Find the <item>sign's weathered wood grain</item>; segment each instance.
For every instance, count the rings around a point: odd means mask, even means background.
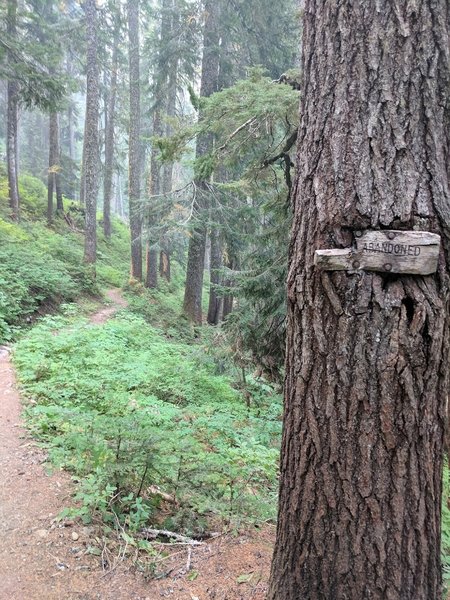
[[[356,248],[324,250],[317,250],[315,254],[315,264],[324,270],[359,270],[376,271],[389,273],[427,275],[436,272],[437,268],[441,241],[440,236],[428,232],[410,231],[384,230],[382,231],[367,231],[355,232]]]

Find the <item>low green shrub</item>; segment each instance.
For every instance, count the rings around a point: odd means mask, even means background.
[[[100,285],[120,286],[126,281],[129,265],[129,234],[125,224],[113,218],[113,230],[111,240],[105,240],[99,227],[97,277],[93,278],[91,270],[83,264],[83,235],[70,229],[62,216],[56,216],[52,227],[46,226],[46,188],[40,180],[25,174],[20,177],[21,211],[20,224],[9,221],[8,194],[6,175],[0,164],[0,344],[11,340],[15,335],[17,327],[32,320],[34,316],[55,308],[62,302],[72,301],[84,294],[100,295]]]
[[[70,301],[75,299],[77,291],[76,283],[60,262],[50,256],[19,246],[15,247],[9,247],[0,246],[0,324],[0,344],[2,332],[4,340],[9,338],[11,334],[11,327],[35,313],[40,309],[46,309],[63,301]]]
[[[274,518],[276,509],[277,467],[281,404],[279,396],[267,394],[265,406],[249,407],[227,378],[215,375],[209,367],[197,364],[190,345],[169,341],[140,318],[126,311],[100,328],[76,319],[45,319],[17,344],[14,359],[18,369],[22,387],[33,402],[27,410],[30,426],[36,435],[48,445],[51,459],[57,466],[69,469],[80,482],[77,498],[82,503],[77,513],[87,521],[98,511],[106,522],[119,520],[130,527],[139,528],[160,518],[158,508],[162,500],[155,487],[175,499],[164,525],[190,532],[200,532],[217,519],[258,521]]]

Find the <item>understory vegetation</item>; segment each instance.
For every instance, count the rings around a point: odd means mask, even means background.
[[[242,519],[258,522],[274,518],[281,405],[279,397],[263,384],[255,385],[255,392],[247,403],[227,377],[218,375],[214,359],[199,361],[195,346],[169,340],[138,316],[125,311],[102,326],[93,326],[78,317],[47,317],[17,345],[15,355],[22,386],[31,400],[27,413],[32,431],[48,445],[51,463],[71,471],[79,483],[76,499],[81,503],[73,513],[88,521],[98,511],[105,522],[114,524],[116,520],[134,530],[157,523],[167,529],[199,534],[226,522],[238,522]]]
[[[58,216],[50,229],[40,217],[46,190],[34,177],[22,176],[22,220],[20,225],[9,221],[6,214],[0,213],[0,344],[16,338],[14,360],[27,402],[26,415],[30,431],[47,448],[50,467],[70,471],[76,484],[74,500],[63,515],[101,523],[106,534],[116,530],[124,541],[147,551],[152,547],[138,533],[148,526],[201,537],[222,529],[272,521],[275,517],[282,404],[279,389],[253,374],[222,328],[197,328],[182,316],[183,268],[173,262],[171,282],[161,281],[158,289],[148,290],[138,283],[128,284],[129,242],[126,226],[115,219],[112,241],[100,238],[96,280],[82,261],[82,237],[76,226],[79,209],[67,202],[66,214],[73,214],[70,220]],[[103,325],[93,325],[85,315],[106,286],[122,286],[129,306]],[[445,582],[450,582],[450,524],[448,467],[444,474],[442,554]],[[0,195],[6,186],[3,177],[0,181]]]
[[[2,342],[18,337],[14,357],[22,389],[28,400],[26,415],[31,432],[46,446],[52,466],[70,471],[77,483],[74,505],[66,512],[88,522],[99,517],[106,526],[126,526],[130,534],[145,526],[158,526],[195,535],[245,522],[259,523],[275,518],[279,443],[281,427],[281,397],[273,387],[235,364],[224,332],[213,328],[198,330],[182,317],[183,276],[181,268],[174,263],[171,282],[162,282],[158,290],[146,290],[141,284],[126,284],[129,257],[127,231],[120,221],[115,221],[112,241],[100,240],[96,280],[82,261],[82,236],[76,230],[76,210],[70,223],[59,217],[50,229],[38,217],[46,190],[39,181],[26,175],[22,180],[23,208],[20,226],[0,217],[1,294],[0,315]],[[129,306],[104,325],[93,326],[84,316],[102,287],[123,285]]]
[[[17,326],[32,322],[40,314],[53,310],[62,302],[72,301],[83,294],[99,294],[101,285],[122,286],[126,280],[129,263],[129,236],[126,225],[116,218],[113,222],[114,236],[108,242],[100,236],[96,280],[91,271],[83,262],[83,237],[81,233],[83,211],[75,204],[66,200],[66,217],[59,215],[50,229],[45,225],[46,188],[40,180],[26,174],[20,177],[20,187],[22,203],[22,220],[20,226],[8,218],[8,185],[3,165],[0,170],[0,344],[13,340]]]

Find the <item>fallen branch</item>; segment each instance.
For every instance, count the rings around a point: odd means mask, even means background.
[[[69,226],[72,230],[73,231],[77,233],[84,234],[84,231],[76,227],[76,226],[69,213],[65,213],[65,211],[63,214],[64,218]]]
[[[176,542],[192,546],[197,546],[204,545],[204,542],[199,541],[182,535],[177,533],[166,530],[161,530],[149,528],[144,528],[141,532],[147,540],[155,539],[159,537],[163,537],[175,540]]]
[[[176,500],[175,496],[171,495],[168,494],[159,489],[159,487],[155,485],[151,485],[151,486],[147,488],[147,492],[155,496],[159,496],[160,497],[165,501],[173,504],[177,504],[177,500]]]
[[[190,545],[188,548],[188,556],[186,565],[185,569],[188,574],[191,569],[191,562],[192,552],[192,548]]]

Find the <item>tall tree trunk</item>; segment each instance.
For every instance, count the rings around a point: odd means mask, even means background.
[[[114,26],[113,47],[111,70],[111,79],[109,89],[109,94],[107,111],[108,117],[105,134],[105,164],[104,187],[103,222],[104,235],[108,240],[111,236],[111,206],[112,188],[114,149],[115,111],[117,91],[118,57],[118,50],[120,38],[120,20],[118,15],[116,15],[116,21]]]
[[[224,320],[233,312],[234,302],[234,296],[231,294],[226,294],[223,299],[223,304],[222,319]],[[232,270],[236,269],[236,263],[234,258],[229,258],[226,264],[227,268]],[[223,283],[224,287],[229,288],[233,286],[233,281],[226,278]],[[230,253],[230,247],[228,244],[228,253]]]
[[[49,158],[48,163],[47,186],[47,222],[49,226],[53,221],[53,196],[55,184],[55,170],[56,162],[57,140],[57,126],[56,113],[52,112],[49,116]]]
[[[125,212],[124,211],[122,191],[122,184],[121,177],[119,172],[116,173],[115,196],[115,213],[119,215],[123,220]]]
[[[218,294],[217,287],[221,282],[222,256],[222,251],[221,234],[216,224],[211,230],[210,236],[211,242],[210,276],[210,284],[209,304],[207,320],[210,325],[218,325],[220,321],[223,303],[223,298]]]
[[[9,189],[9,200],[11,211],[11,215],[14,220],[19,220],[19,201],[18,178],[18,110],[19,88],[18,82],[13,79],[9,79],[7,85],[7,138],[6,140],[8,181]],[[13,39],[17,34],[17,0],[8,0],[7,11],[7,31],[9,38]],[[8,61],[12,71],[14,68],[15,59],[12,51],[8,51]]]
[[[449,370],[449,227],[450,223],[448,99],[449,73],[449,13],[447,0],[427,0],[414,4],[406,0],[395,2],[307,0],[305,10],[302,103],[288,287],[288,323],[285,402],[278,529],[268,599],[273,600],[323,599],[434,600],[442,599],[440,551],[443,434]],[[356,271],[322,273],[314,265],[315,249],[351,247],[356,230],[420,229],[441,234],[444,242],[437,275],[422,276]]]
[[[76,179],[74,168],[74,163],[76,159],[75,133],[76,119],[75,106],[72,97],[69,97],[66,117],[67,121],[67,151],[69,159],[70,171],[67,178],[67,194],[73,201],[76,197],[76,187],[75,183]],[[72,77],[73,73],[73,57],[70,51],[66,55],[66,72],[69,77]]]
[[[57,131],[56,140],[57,145],[56,154],[56,159],[57,169],[55,173],[55,180],[56,202],[56,209],[58,213],[62,213],[64,209],[62,188],[61,175],[61,151],[60,136],[59,117],[56,113],[56,133]]]
[[[85,212],[85,242],[84,261],[89,264],[94,264],[96,260],[96,245],[97,241],[96,230],[96,220],[98,185],[98,145],[99,97],[99,76],[97,52],[97,15],[96,0],[86,0],[85,7],[87,42],[87,82],[86,105],[86,116],[84,138],[84,166]]]
[[[160,276],[170,282],[171,278],[171,245],[169,236],[163,233],[160,239]],[[178,61],[175,61],[175,64],[171,66],[171,73],[169,78],[168,87],[167,117],[175,117],[176,113],[177,87],[177,77]],[[167,196],[172,192],[173,186],[173,172],[174,164],[172,162],[163,164],[162,183],[162,193]],[[173,135],[173,129],[169,122],[165,129],[165,134],[167,138]]]
[[[146,258],[146,287],[153,289],[157,287],[158,269],[158,251],[156,247],[157,240],[151,238],[151,232],[147,241]],[[154,144],[151,151],[150,172],[150,196],[158,196],[161,192],[161,164],[158,158],[159,154],[157,149]],[[162,136],[163,132],[161,113],[160,105],[157,105],[154,111],[153,118],[153,136]],[[149,220],[150,230],[156,225],[157,217],[154,207],[150,207],[151,214]]]
[[[82,152],[80,170],[80,188],[79,199],[80,205],[85,206],[85,199],[86,193],[85,195],[86,184],[85,175],[86,165],[85,167],[86,159],[86,148],[87,140],[84,134],[83,141]],[[85,116],[84,131],[86,131],[86,118]]]
[[[131,238],[131,277],[138,280],[142,280],[142,243],[141,239],[142,229],[140,198],[141,161],[140,156],[140,84],[139,31],[139,0],[127,0],[129,47],[130,108],[129,123],[129,214]]]
[[[179,57],[177,53],[174,58],[169,62],[168,69],[167,98],[167,104],[166,111],[168,119],[165,130],[165,134],[168,138],[173,135],[173,128],[170,120],[176,117],[177,94],[178,86]],[[173,179],[173,162],[165,162],[163,166],[162,188],[164,194],[168,194],[172,191]],[[179,27],[180,16],[176,8],[176,0],[169,0],[171,3],[171,18],[170,29],[172,38],[175,36]]]
[[[194,206],[197,217],[189,241],[187,269],[183,309],[188,319],[198,324],[202,324],[202,295],[206,238],[206,220],[208,204],[207,199],[207,183],[202,179],[197,179],[196,184],[197,192]],[[218,89],[219,64],[220,57],[219,46],[219,31],[220,11],[219,2],[212,0],[206,0],[205,5],[204,45],[202,63],[201,89],[200,93],[202,97],[208,97]],[[209,135],[200,135],[197,141],[196,156],[197,160],[209,153],[213,145],[213,137]]]
[[[159,269],[160,277],[166,279],[167,283],[171,281],[171,269],[170,252],[166,249],[162,249],[160,252],[160,261],[159,265],[160,265]]]
[[[49,225],[52,223],[54,206],[53,201],[53,193],[56,191],[57,206],[56,204],[57,211],[63,211],[63,204],[61,184],[61,179],[59,171],[60,167],[59,129],[58,113],[52,111],[49,116],[49,159],[47,183],[48,198],[47,207],[47,221]]]
[[[69,157],[72,161],[75,160],[75,139],[74,116],[73,105],[71,101],[67,110],[68,134],[68,151]]]
[[[154,93],[153,126],[153,137],[163,137],[164,129],[162,115],[167,105],[167,91],[168,65],[165,56],[164,47],[168,42],[171,34],[172,20],[172,0],[163,0],[161,7],[161,22],[159,38],[159,45],[155,88]],[[156,247],[158,239],[152,239],[151,230],[157,223],[159,217],[153,207],[150,207],[149,225],[150,231],[149,238],[147,242],[147,263],[146,286],[152,288],[157,288],[158,266],[158,251]],[[159,150],[154,143],[151,150],[150,179],[149,192],[151,196],[159,196],[163,191],[163,168],[159,159]]]

